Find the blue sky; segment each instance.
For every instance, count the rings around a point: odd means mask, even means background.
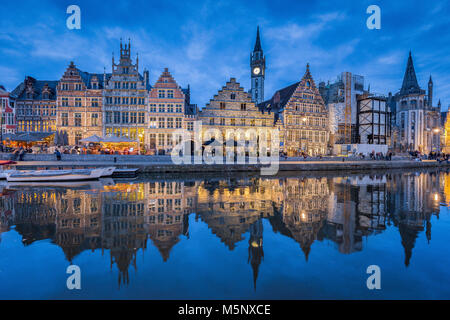
[[[150,70],[152,85],[166,66],[183,88],[191,84],[192,101],[203,107],[230,77],[236,77],[247,91],[250,87],[249,53],[253,49],[257,24],[261,29],[262,44],[266,57],[266,99],[270,98],[274,91],[301,79],[308,61],[311,66],[311,72],[316,81],[332,81],[344,70],[365,76],[366,86],[370,83],[371,90],[380,93],[397,92],[401,86],[409,50],[412,51],[419,83],[425,90],[431,73],[434,81],[434,100],[441,99],[444,111],[450,103],[450,5],[446,0],[410,1],[312,1],[295,0],[285,1],[239,1],[203,0],[177,1],[173,0],[91,1],[17,1],[3,0],[0,6],[3,13],[0,22],[0,84],[11,90],[28,75],[45,80],[58,80],[72,59],[81,70],[102,73],[104,67],[110,73],[112,52],[118,55],[120,37],[132,40],[132,56],[139,52],[140,66]],[[80,5],[82,18],[80,30],[67,30],[66,25],[66,8],[72,4]],[[371,3],[381,7],[381,30],[368,30],[366,9]]]

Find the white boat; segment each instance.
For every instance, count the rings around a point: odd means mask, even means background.
[[[116,169],[116,167],[107,167],[105,168],[98,168],[103,170],[101,177],[111,177]],[[87,170],[85,169],[72,169],[72,172],[75,173],[81,172]]]
[[[111,177],[115,171],[116,169],[116,167],[107,167],[102,169],[105,171],[103,172],[102,177]]]
[[[5,160],[0,160],[0,179],[6,179],[7,174],[15,171],[15,169],[9,169],[3,170],[4,166],[8,167],[13,164],[17,164],[16,163],[15,161]]]
[[[6,173],[6,180],[9,182],[33,182],[70,181],[77,181],[97,179],[101,177],[104,172],[103,167],[98,169],[90,169],[68,170],[15,170],[15,171]]]
[[[5,180],[7,176],[7,173],[11,173],[17,170],[13,169],[9,169],[7,170],[0,170],[0,178],[1,180]]]

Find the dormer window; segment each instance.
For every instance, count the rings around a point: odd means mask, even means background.
[[[49,98],[49,94],[50,93],[47,92],[43,93],[43,99],[44,99],[48,100]]]
[[[95,89],[99,88],[98,87],[98,84],[95,82],[92,83],[92,88]]]

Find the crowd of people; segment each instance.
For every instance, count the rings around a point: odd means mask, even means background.
[[[424,154],[419,151],[410,151],[409,153],[412,157],[414,160],[419,161],[426,159],[427,160],[435,160],[439,162],[439,163],[445,161],[445,162],[449,162],[450,158],[450,154],[446,154],[446,153],[432,151],[427,154]]]

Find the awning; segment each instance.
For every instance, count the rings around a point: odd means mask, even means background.
[[[111,135],[103,138],[101,138],[101,142],[110,143],[137,143],[137,141],[136,140],[132,140],[126,137],[118,137],[114,135]]]
[[[44,139],[49,137],[53,135],[54,133],[29,132],[21,134],[12,134],[8,135],[6,134],[2,136],[4,140],[8,139],[12,141],[29,142],[34,142],[43,141]]]
[[[81,139],[80,142],[87,142],[98,143],[102,141],[102,138],[96,135],[93,135],[87,138]]]

